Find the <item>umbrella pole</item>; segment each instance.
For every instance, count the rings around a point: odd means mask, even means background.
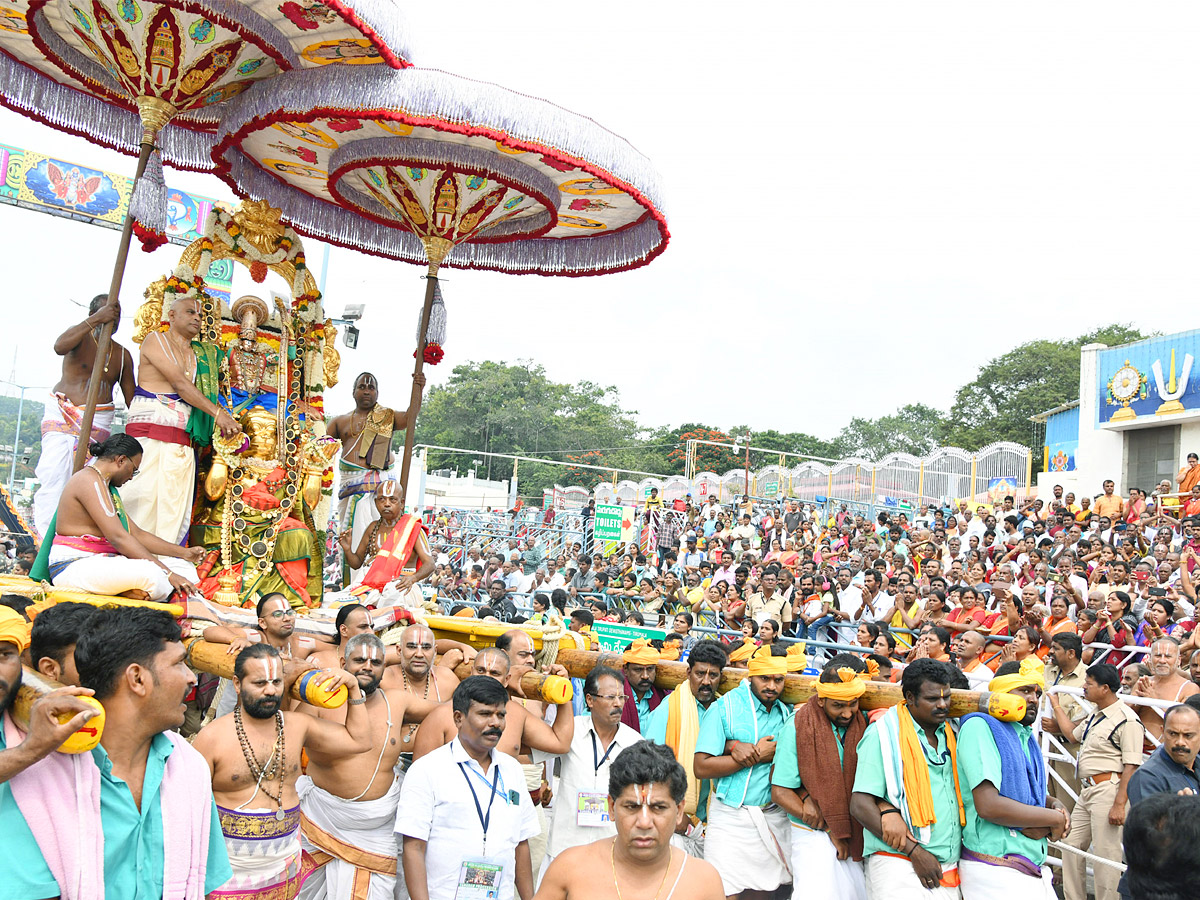
[[[437,281],[438,269],[453,246],[452,242],[440,238],[423,238],[429,266],[424,303],[420,322],[410,401],[406,416],[405,440],[400,473],[400,492],[406,509],[408,504],[406,491],[411,465],[411,457],[415,434],[415,425],[422,398],[422,388],[419,380],[423,372],[426,338]]]
[[[88,448],[101,379],[107,360],[115,323],[104,323],[97,341],[96,355],[88,383],[85,406],[80,424],[79,439],[75,453],[72,472],[79,472],[89,456]],[[133,189],[144,173],[158,133],[174,113],[174,108],[157,98],[138,98],[138,104],[144,127],[137,166],[133,182]],[[107,305],[117,305],[131,240],[133,220],[131,212],[127,209],[108,295]]]

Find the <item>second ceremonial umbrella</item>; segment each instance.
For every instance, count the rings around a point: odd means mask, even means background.
[[[645,266],[665,249],[669,238],[657,174],[648,160],[626,141],[588,119],[549,102],[435,70],[368,71],[326,69],[290,72],[229,104],[213,154],[219,174],[240,194],[269,201],[298,232],[352,248],[428,266],[425,300],[418,323],[416,358],[400,479],[407,486],[423,364],[440,360],[445,317],[436,280],[440,266],[565,276],[599,275]],[[305,153],[303,165],[281,159],[279,131],[286,131],[289,158]]]

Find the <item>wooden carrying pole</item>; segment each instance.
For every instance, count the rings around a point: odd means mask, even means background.
[[[405,440],[401,463],[400,484],[401,498],[405,509],[409,508],[407,488],[411,465],[411,456],[414,444],[416,421],[422,400],[422,388],[420,381],[423,371],[427,332],[437,285],[437,271],[453,246],[449,240],[429,237],[423,239],[428,261],[425,298],[420,320],[410,401],[406,416]]]
[[[194,669],[229,679],[234,678],[234,665],[236,657],[229,653],[229,645],[207,641],[202,638],[188,638],[183,641],[187,651],[187,662]],[[348,693],[344,686],[340,686],[335,692],[328,692],[317,686],[315,679],[301,676],[290,687],[289,694],[294,699],[324,708],[337,708],[345,703]]]

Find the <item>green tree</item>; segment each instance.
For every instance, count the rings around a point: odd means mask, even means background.
[[[489,361],[456,365],[447,384],[432,389],[421,408],[416,431],[417,442],[480,451],[564,459],[569,454],[600,448],[622,448],[639,444],[639,429],[632,413],[621,409],[616,388],[585,382],[572,385],[551,382],[542,367],[525,360],[515,364]],[[519,465],[520,494],[539,501],[542,488],[565,483],[566,468],[526,462]],[[511,460],[495,459],[485,462],[479,473],[498,479],[510,479],[513,469]],[[465,454],[431,451],[430,468],[449,466],[464,468]],[[624,465],[620,460],[606,456],[601,464]]]
[[[859,456],[876,461],[890,453],[901,452],[923,456],[944,442],[947,429],[947,422],[940,411],[924,404],[906,404],[892,414],[875,419],[853,418],[842,430],[835,443],[839,456]]]
[[[1081,348],[1088,343],[1101,342],[1111,346],[1141,339],[1147,335],[1132,326],[1118,323],[1101,328],[1068,341],[1037,340],[1025,343],[984,365],[975,379],[959,389],[949,415],[946,443],[974,451],[992,442],[1005,440],[1033,446],[1035,472],[1041,465],[1042,449],[1035,437],[1031,416],[1078,398]]]

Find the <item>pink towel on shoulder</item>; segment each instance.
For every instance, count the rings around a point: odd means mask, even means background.
[[[104,900],[104,845],[100,808],[100,773],[91,753],[71,755],[53,752],[9,781],[14,798],[60,888],[62,900]],[[212,805],[211,780],[206,760],[176,733],[165,732],[175,747],[166,762],[160,793],[164,851],[163,900],[203,900]],[[6,712],[3,718],[7,747],[16,747],[25,737]]]

